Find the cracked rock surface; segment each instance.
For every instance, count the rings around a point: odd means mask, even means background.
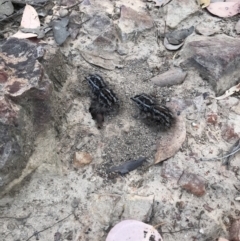
[[[42,129],[44,124],[48,122],[51,114],[50,108],[51,84],[48,78],[45,74],[42,66],[37,59],[42,56],[38,56],[40,46],[32,44],[28,41],[15,39],[10,39],[1,46],[0,60],[1,62],[0,76],[1,80],[0,105],[0,132],[1,148],[0,171],[0,191],[10,182],[20,176],[22,170],[26,167],[28,159],[34,149],[34,141],[36,137],[36,133]]]

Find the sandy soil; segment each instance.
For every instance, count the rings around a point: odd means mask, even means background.
[[[172,27],[175,23],[171,16],[174,16],[174,7],[169,13],[166,8],[155,8],[153,3],[138,1],[104,1],[104,5],[96,1],[92,3],[99,12],[114,13],[114,6],[123,4],[151,16],[156,25],[149,30],[140,32],[124,44],[129,53],[122,56],[116,54],[121,61],[122,67],[108,70],[90,64],[81,56],[81,51],[93,41],[95,35],[87,32],[88,26],[82,28],[76,40],[68,39],[61,49],[66,61],[68,77],[62,89],[56,93],[55,110],[60,108],[55,117],[58,121],[54,123],[44,132],[40,134],[35,144],[36,148],[22,176],[9,186],[7,194],[0,199],[0,240],[8,241],[13,240],[55,240],[95,241],[105,240],[110,228],[120,221],[126,219],[134,219],[148,223],[154,226],[160,224],[157,228],[165,241],[182,240],[216,240],[221,236],[228,238],[228,230],[232,220],[240,216],[240,204],[235,199],[239,194],[239,165],[240,160],[239,153],[234,157],[228,170],[222,164],[222,160],[201,161],[201,158],[210,159],[225,154],[236,141],[237,136],[227,138],[223,126],[232,126],[239,137],[240,105],[239,97],[230,97],[224,100],[203,99],[203,93],[215,94],[210,84],[201,78],[196,70],[188,70],[187,76],[183,84],[160,88],[150,82],[151,78],[175,65],[181,56],[166,50],[157,34],[164,34],[164,20]],[[181,111],[181,116],[186,125],[186,138],[179,151],[166,161],[153,165],[157,147],[157,141],[164,142],[164,131],[155,126],[149,126],[135,115],[139,112],[130,97],[143,92],[153,96],[160,102],[169,105],[176,102]],[[93,72],[101,75],[120,100],[119,110],[106,115],[102,130],[98,129],[89,112],[91,96],[85,77]],[[194,26],[202,22],[208,22],[210,28],[217,29],[216,34],[225,34],[237,38],[234,27],[238,18],[220,19],[196,7],[197,10],[183,15],[181,21],[176,25],[177,29]],[[206,191],[203,196],[198,197],[186,191],[177,184],[183,170],[203,177],[206,185]],[[147,161],[144,165],[124,176],[116,175],[108,176],[105,171],[110,167],[131,159],[135,159],[146,155]],[[74,166],[74,152],[88,152],[92,157],[92,162],[82,168]],[[216,113],[217,121],[213,124],[208,117]],[[170,173],[168,177],[162,177],[165,169]],[[91,11],[82,6],[80,10],[84,12]],[[188,39],[189,42],[197,33],[193,33]],[[49,44],[53,43],[52,37],[48,37]]]

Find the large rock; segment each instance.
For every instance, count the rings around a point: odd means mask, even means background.
[[[75,41],[74,48],[81,50],[81,55],[85,60],[87,62],[94,65],[99,66],[105,69],[113,70],[117,67],[121,68],[121,60],[116,52],[115,52],[117,48],[117,44],[120,40],[119,32],[112,20],[105,14],[100,12],[93,7],[89,8],[84,8],[83,11],[87,17],[82,21],[87,21],[83,26],[83,30],[82,34],[84,33],[85,42],[83,45],[83,39],[78,40],[80,41]],[[86,36],[85,33],[89,33]]]
[[[44,71],[43,66],[39,63],[38,58],[42,57],[41,52],[41,46],[34,44],[27,40],[21,40],[12,38],[6,41],[0,48],[0,84],[1,88],[0,95],[0,150],[1,154],[0,161],[0,191],[2,191],[5,185],[14,179],[20,176],[22,170],[26,165],[29,157],[33,149],[36,134],[43,129],[45,123],[49,121],[50,115],[50,111],[49,98],[52,90],[50,82]]]
[[[166,7],[168,8],[167,15],[166,24],[171,28],[176,28],[178,24],[189,17],[195,13],[199,11],[199,7],[196,2],[197,1],[187,0],[183,0],[179,1],[171,1]]]
[[[93,12],[87,12],[87,13],[91,19],[84,24],[84,28],[88,33],[91,36],[98,36],[105,32],[108,29],[113,26],[113,22],[112,21],[106,14],[100,13],[96,13],[92,11]]]
[[[94,50],[99,53],[101,53],[104,51],[111,53],[112,53],[116,50],[117,44],[117,40],[119,39],[117,31],[115,27],[115,26],[110,25],[106,31],[105,31],[100,35],[88,46],[86,47],[90,50]]]
[[[14,12],[14,8],[11,1],[9,0],[0,0],[0,19],[3,18],[4,18],[10,15]]]
[[[133,37],[142,32],[149,29],[153,28],[154,24],[153,20],[147,13],[143,12],[137,12],[134,10],[130,8],[123,5],[121,8],[121,16],[118,22],[118,26],[120,30],[120,34],[123,42],[126,42],[127,40],[131,40]]]
[[[196,38],[196,40],[188,42],[184,47],[181,52],[181,66],[186,68],[193,67],[198,70],[200,74],[204,79],[208,80],[213,87],[217,95],[222,95],[225,91],[239,82],[240,76],[239,67],[240,69],[240,39],[236,39],[222,35],[223,36],[211,37],[200,37]]]

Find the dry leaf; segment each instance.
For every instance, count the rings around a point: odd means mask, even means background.
[[[38,17],[38,15],[35,9],[31,6],[27,4],[24,10],[20,28],[35,29],[36,29],[40,27],[40,21]],[[17,32],[17,33],[12,36],[13,37],[21,39],[29,38],[33,37],[37,37],[37,34],[31,33],[24,33],[20,31]]]
[[[230,96],[235,93],[240,91],[240,83],[232,87],[228,90],[226,91],[224,95],[217,97],[216,97],[213,99],[220,100],[225,99],[225,98]]]
[[[161,138],[161,139],[157,145],[157,152],[155,156],[155,164],[156,164],[169,158],[176,154],[176,153],[181,147],[186,137],[186,132],[185,119],[181,116],[177,116],[175,125],[169,130],[165,132],[162,133]]]
[[[40,21],[38,17],[38,15],[35,9],[31,6],[27,4],[26,5],[26,6],[24,10],[22,19],[21,23],[21,27],[26,28],[35,28],[40,27]]]
[[[220,17],[230,17],[235,15],[239,13],[240,13],[240,4],[239,0],[238,2],[231,1],[233,2],[218,2],[210,3],[210,4],[207,8],[209,12]]]
[[[203,8],[205,8],[209,6],[210,2],[210,0],[198,0],[198,4]]]
[[[161,7],[165,5],[171,1],[172,0],[152,0],[157,4],[155,6]]]

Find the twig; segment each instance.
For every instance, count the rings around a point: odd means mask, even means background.
[[[1,31],[0,30],[0,34],[2,34],[12,31],[14,32],[15,30],[8,28],[9,29],[5,29]]]
[[[167,224],[164,222],[162,222],[158,224],[154,226],[152,226],[156,229],[160,226],[165,225],[163,224]]]
[[[101,193],[97,195],[102,196],[107,196],[118,197],[123,195],[121,194],[115,194],[105,193]]]
[[[79,2],[78,2],[70,6],[64,7],[64,9],[69,9],[74,7],[82,3],[82,1],[81,1]]]
[[[47,5],[49,1],[43,2],[43,4],[37,4],[33,2],[32,3],[28,3],[18,0],[12,0],[10,1],[14,4],[22,5],[26,5],[26,4],[30,5],[34,7],[43,7]]]
[[[221,157],[212,158],[208,159],[200,158],[201,161],[207,161],[216,160],[220,160],[231,156],[238,152],[240,149],[240,147],[231,153],[225,156]]]
[[[194,228],[189,228],[181,229],[176,231],[162,232],[160,233],[170,233],[171,234],[180,232],[189,230],[194,229],[198,229],[196,228],[192,227]]]
[[[178,54],[178,50],[174,55],[172,59],[174,60]]]
[[[199,220],[198,223],[198,227],[196,228],[197,227],[187,228],[181,229],[176,231],[162,232],[160,233],[162,234],[166,233],[170,233],[171,234],[180,232],[194,229],[200,229],[200,225],[201,217],[204,213],[203,209],[199,214],[198,219]],[[158,226],[162,225],[160,224],[158,225],[156,226]]]
[[[79,24],[79,26],[81,26],[85,23],[89,21],[91,18],[88,18],[88,19]]]
[[[27,241],[31,239],[32,237],[36,236],[40,233],[45,231],[51,228],[57,224],[63,221],[72,215],[74,214],[72,213],[70,214],[64,218],[60,220],[52,225],[39,231],[34,232],[32,236],[31,236],[27,239],[25,240]]]
[[[164,36],[165,38],[167,24],[165,23],[167,23],[168,11],[168,5],[166,8],[166,14],[164,18]]]
[[[159,45],[158,36],[158,26],[156,22],[154,20],[153,24],[156,30],[156,37],[157,39],[156,40],[158,45]]]
[[[30,217],[31,213],[30,213],[25,217],[18,217],[4,216],[0,216],[0,219],[16,219],[17,221],[21,221]]]
[[[15,21],[16,19],[16,18],[20,16],[23,12],[24,9],[21,9],[15,13],[0,20],[0,27],[2,25],[3,27],[5,23],[13,19],[13,17]]]
[[[199,230],[200,228],[200,224],[201,218],[204,213],[203,209],[199,214],[198,219],[199,220],[198,225]]]
[[[229,168],[231,159],[233,158],[233,154],[236,154],[234,152],[239,150],[240,148],[240,138],[231,148],[228,153],[231,154],[232,154],[232,155],[226,158],[226,161],[223,162],[223,165],[226,165],[228,170]]]

